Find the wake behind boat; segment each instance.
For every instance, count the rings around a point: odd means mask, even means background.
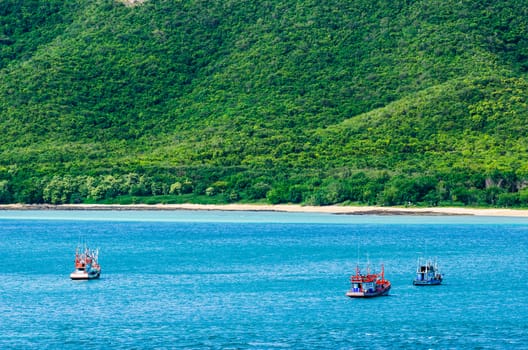
[[[413,284],[418,286],[437,285],[442,284],[443,276],[440,272],[436,260],[434,262],[431,260],[425,260],[420,258],[418,260],[416,274]]]
[[[384,278],[384,267],[382,264],[380,273],[370,273],[370,267],[367,267],[367,274],[361,274],[359,266],[356,267],[356,274],[351,276],[350,279],[352,284],[351,289],[345,295],[351,298],[365,298],[388,295],[391,288],[391,282]]]
[[[85,246],[82,250],[79,246],[76,250],[75,259],[75,269],[70,275],[71,280],[88,280],[100,278],[101,268],[98,262],[99,249],[92,250],[86,247]]]

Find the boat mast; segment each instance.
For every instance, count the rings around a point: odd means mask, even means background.
[[[359,259],[359,240],[356,232],[356,238],[357,250],[357,254],[356,271],[356,275],[357,277],[360,276]]]

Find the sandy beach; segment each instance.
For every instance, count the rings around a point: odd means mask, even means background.
[[[60,205],[40,204],[36,205],[20,204],[10,204],[8,205],[0,205],[0,210],[209,210],[232,211],[259,211],[323,213],[349,215],[454,215],[487,216],[528,217],[528,210],[516,209],[484,209],[449,207],[433,207],[429,208],[364,206],[307,206],[283,204],[278,205],[252,204],[235,204],[215,205],[193,204],[158,204],[152,205],[142,204],[120,205],[82,204],[68,204]]]

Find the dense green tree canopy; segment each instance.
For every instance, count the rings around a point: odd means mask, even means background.
[[[324,205],[335,203],[526,206],[528,178],[528,8],[524,1],[385,0],[373,1],[257,1],[148,0],[132,5],[113,0],[27,1],[3,0],[0,4],[0,126],[3,138],[0,148],[0,202],[48,203],[111,202],[196,202],[259,201]]]

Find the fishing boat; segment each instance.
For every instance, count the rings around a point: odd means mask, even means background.
[[[71,280],[87,280],[96,279],[100,277],[101,272],[101,268],[98,262],[99,249],[95,249],[93,250],[86,247],[83,248],[77,247],[75,255],[75,269],[70,275]]]
[[[443,276],[440,272],[436,260],[426,260],[419,258],[418,260],[416,274],[413,284],[418,286],[437,285],[442,284]]]
[[[367,298],[388,295],[389,291],[391,288],[391,282],[384,278],[384,266],[381,265],[381,273],[370,273],[370,266],[367,266],[367,273],[363,275],[360,271],[359,266],[356,266],[356,274],[350,277],[351,285],[351,289],[345,295],[351,298]]]

